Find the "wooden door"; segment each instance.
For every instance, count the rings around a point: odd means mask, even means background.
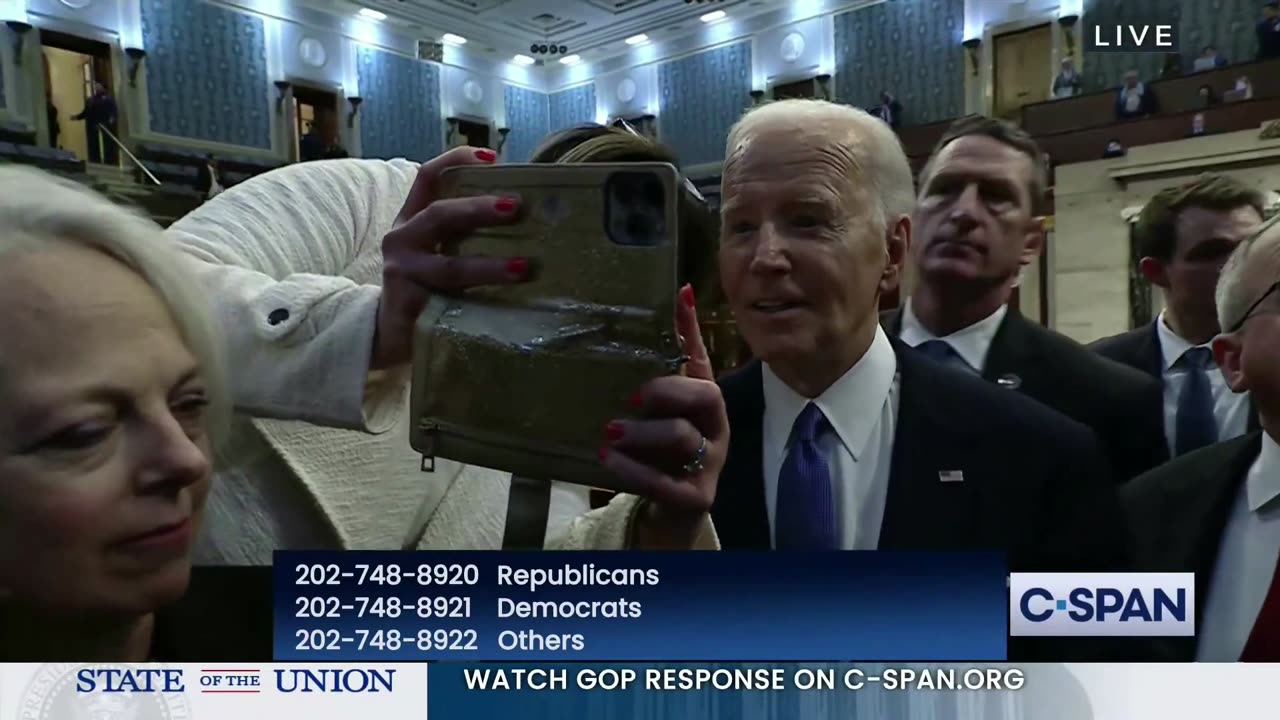
[[[1032,28],[997,36],[994,42],[994,111],[996,116],[1016,121],[1020,118],[1020,110],[1023,105],[1039,102],[1049,99],[1052,76],[1052,34],[1050,25],[1046,24]]]

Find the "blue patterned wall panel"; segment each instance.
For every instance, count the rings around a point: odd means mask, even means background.
[[[596,97],[594,83],[584,85],[553,93],[548,97],[549,109],[549,126],[552,132],[596,121]]]
[[[504,159],[508,162],[527,162],[543,138],[550,132],[549,117],[549,98],[547,94],[511,85],[504,85],[504,96],[506,121],[511,130],[504,147]]]
[[[751,43],[747,41],[724,46],[659,65],[658,80],[660,97],[659,136],[662,142],[675,150],[682,164],[686,166],[722,161],[728,131],[751,103],[750,95],[752,79]]]
[[[1233,63],[1253,60],[1257,50],[1255,23],[1260,17],[1261,2],[1253,0],[1087,0],[1085,7],[1085,31],[1090,32],[1093,25],[1111,26],[1133,22],[1149,23],[1170,20],[1178,26],[1181,44],[1182,69],[1189,72],[1195,59],[1205,45],[1213,45]],[[1164,65],[1164,56],[1157,53],[1089,53],[1085,59],[1084,68],[1086,91],[1118,87],[1124,73],[1136,69],[1144,80],[1157,80]]]
[[[836,55],[835,92],[839,102],[865,108],[878,104],[880,93],[887,90],[902,104],[904,124],[922,124],[950,119],[963,114],[965,58],[961,45],[964,23],[964,0],[892,0],[866,8],[834,16],[834,34]]]
[[[271,149],[271,86],[267,70],[264,22],[262,18],[195,1],[141,0],[143,43],[148,55],[145,65],[151,131],[195,139],[266,149]]]
[[[440,68],[433,64],[360,45],[357,50],[358,83],[364,102],[361,108],[361,130],[362,156],[373,158],[405,158],[418,161],[427,161],[443,151],[443,124],[440,101]]]

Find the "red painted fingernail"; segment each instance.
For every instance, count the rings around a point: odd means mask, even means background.
[[[624,434],[624,429],[621,423],[613,421],[606,425],[606,435],[609,441],[615,442],[621,439]]]
[[[484,149],[474,151],[475,157],[480,160],[486,162],[495,162],[497,158],[495,151]]]
[[[641,391],[636,391],[630,396],[629,401],[630,406],[638,409],[643,406],[643,396]]]
[[[680,289],[680,296],[685,305],[690,308],[695,308],[695,299],[694,292],[691,285],[687,284]]]
[[[521,258],[515,258],[508,261],[507,266],[507,272],[513,276],[524,277],[528,271],[529,263],[527,259]]]
[[[599,460],[603,461],[606,460],[610,452],[608,447],[601,447],[598,452]]]
[[[511,198],[500,198],[495,203],[494,207],[498,212],[507,213],[513,212],[516,208],[517,202]]]

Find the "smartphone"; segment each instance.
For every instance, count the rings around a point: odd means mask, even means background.
[[[628,400],[646,381],[678,371],[683,355],[674,320],[678,275],[678,170],[666,163],[504,165],[451,168],[441,175],[441,196],[446,198],[486,195],[519,197],[521,217],[515,225],[484,229],[457,243],[456,254],[529,258],[532,279],[522,284],[476,288],[458,296],[433,295],[415,329],[411,406],[414,420],[410,443],[427,459],[441,457],[509,472],[525,478],[563,481],[628,492],[598,461],[608,421],[634,414]]]

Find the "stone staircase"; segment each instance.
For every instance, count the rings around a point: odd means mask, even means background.
[[[136,181],[133,169],[101,164],[88,163],[86,169],[90,184],[99,191],[118,202],[140,208],[162,226],[166,227],[200,205],[200,199],[192,190],[165,185],[157,186],[144,177],[142,184]]]

